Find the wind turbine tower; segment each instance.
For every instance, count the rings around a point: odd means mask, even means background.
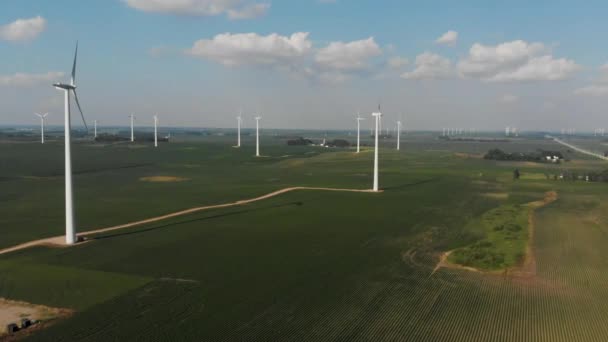
[[[242,115],[242,110],[237,118],[237,146],[235,147],[241,147],[241,133]]]
[[[358,114],[357,121],[357,153],[360,153],[360,122],[365,119],[363,118],[361,118]]]
[[[94,120],[94,137],[96,140],[97,136],[97,125],[98,121],[96,120]]]
[[[41,121],[41,144],[44,144],[44,133],[45,119],[48,114],[48,113],[43,114],[35,113],[35,115],[39,117]]]
[[[378,169],[379,147],[379,143],[378,139],[379,131],[380,119],[382,115],[380,111],[371,114],[375,119],[375,149],[374,160],[373,191],[378,193],[379,189]]]
[[[400,150],[400,136],[402,123],[401,121],[397,121],[397,150]]]
[[[158,116],[156,115],[155,114],[153,118],[154,120],[154,146],[157,147],[158,147],[158,132],[157,128],[158,124]]]
[[[255,118],[256,122],[256,157],[260,157],[259,134],[259,122],[261,119],[260,115]]]
[[[72,71],[71,76],[71,80],[69,84],[61,83],[52,84],[55,88],[64,91],[64,97],[65,117],[64,121],[65,153],[65,207],[66,229],[66,244],[70,245],[76,243],[76,233],[74,225],[73,195],[72,184],[71,142],[70,92],[74,93],[74,98],[84,123],[85,127],[89,131],[77,97],[75,81],[77,56],[78,48],[78,42],[76,46]]]
[[[128,117],[130,117],[130,121],[131,135],[131,142],[134,142],[134,120],[135,116],[136,115],[132,114]]]

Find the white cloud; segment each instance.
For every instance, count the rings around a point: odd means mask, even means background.
[[[309,53],[312,47],[312,42],[308,39],[309,33],[305,32],[297,32],[288,37],[274,33],[266,36],[261,36],[256,33],[233,34],[229,33],[219,34],[212,39],[205,39],[196,41],[191,49],[187,49],[186,53],[198,57],[209,59],[227,66],[254,65],[278,65],[291,63]]]
[[[381,55],[382,51],[375,41],[373,37],[367,39],[349,42],[332,42],[326,47],[319,50],[315,57],[315,61],[320,68],[347,71],[353,71],[362,70],[368,68],[370,59],[377,56]]]
[[[129,6],[136,9],[147,12],[164,13],[179,15],[202,16],[214,16],[226,14],[230,19],[246,19],[258,17],[264,15],[271,6],[267,3],[258,3],[245,0],[122,0]]]
[[[608,63],[599,67],[599,75],[595,77],[591,85],[576,89],[574,92],[575,95],[598,96],[604,96],[608,95]]]
[[[515,95],[511,94],[505,94],[500,98],[500,102],[503,103],[507,104],[514,103],[519,101],[519,97]]]
[[[608,95],[608,85],[590,85],[592,86],[583,87],[575,90],[574,93],[576,95],[600,96],[604,96]]]
[[[472,46],[467,57],[459,62],[458,71],[462,77],[480,79],[484,81],[495,82],[551,81],[568,79],[582,68],[573,61],[563,58],[557,59],[552,56],[549,50],[541,43],[529,43],[519,40],[492,46],[487,46],[477,43]]]
[[[445,33],[435,41],[438,45],[439,44],[450,46],[454,46],[456,44],[459,35],[458,32],[450,30]]]
[[[452,64],[450,60],[439,55],[428,52],[416,56],[415,67],[414,71],[403,73],[400,77],[407,79],[443,79],[451,77],[453,73],[452,68]]]
[[[256,18],[262,16],[267,13],[270,7],[270,4],[264,3],[257,3],[253,4],[237,9],[232,9],[228,10],[228,17],[235,20]]]
[[[34,39],[46,29],[46,20],[40,16],[27,19],[19,19],[11,23],[1,26],[0,27],[0,39],[10,41],[25,41]]]
[[[64,77],[64,72],[48,72],[43,74],[38,74],[16,73],[13,75],[0,75],[0,86],[8,86],[25,87],[29,87],[41,84],[47,84],[47,82],[50,87],[52,82],[57,81]]]
[[[398,57],[393,57],[388,60],[387,63],[389,67],[395,69],[399,69],[409,64],[409,60],[406,58],[400,57],[396,56]]]
[[[195,42],[191,48],[184,52],[189,55],[214,61],[228,67],[247,66],[259,66],[271,68],[298,79],[304,79],[326,83],[339,83],[373,71],[375,66],[371,63],[371,59],[382,54],[382,50],[376,43],[373,38],[349,42],[331,42],[325,47],[315,50],[307,32],[298,32],[286,37],[275,33],[264,36],[254,33],[233,34],[229,33],[220,34],[210,39],[203,39]],[[407,60],[402,59],[398,61],[403,64]]]

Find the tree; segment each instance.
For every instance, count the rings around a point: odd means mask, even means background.
[[[513,177],[516,181],[517,180],[520,178],[520,171],[517,169],[516,168],[513,172]]]

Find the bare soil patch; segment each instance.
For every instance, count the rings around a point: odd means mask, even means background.
[[[186,178],[171,176],[151,176],[147,177],[143,177],[139,179],[140,181],[149,182],[159,182],[163,183],[170,182],[179,182],[188,181],[189,179],[190,178]]]
[[[458,153],[454,153],[454,156],[465,159],[482,159],[483,157],[483,155],[479,154],[473,154],[457,152]]]
[[[73,311],[68,309],[48,307],[47,306],[31,304],[26,302],[14,301],[0,298],[0,341],[9,341],[13,338],[6,333],[5,328],[8,324],[13,323],[20,324],[22,318],[27,318],[33,321],[45,322],[59,318],[67,317],[73,313]],[[23,334],[28,330],[32,329],[38,325],[38,324],[23,330],[14,335],[15,338]]]
[[[509,198],[509,194],[505,192],[501,193],[482,193],[481,195],[484,197],[488,198],[501,200],[505,200]]]

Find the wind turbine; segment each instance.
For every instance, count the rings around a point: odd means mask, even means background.
[[[401,121],[397,121],[397,150],[400,150],[400,136],[402,123]]]
[[[48,113],[43,114],[35,113],[35,115],[39,117],[41,121],[41,144],[44,144],[44,126],[45,119],[48,114]]]
[[[69,84],[61,83],[57,83],[53,84],[54,87],[64,91],[65,113],[64,125],[65,149],[65,201],[66,233],[66,244],[70,245],[76,243],[76,234],[74,224],[73,195],[72,186],[72,174],[71,151],[71,129],[70,96],[70,92],[73,92],[74,98],[86,129],[88,130],[77,96],[75,83],[78,43],[76,43],[76,46],[72,71],[71,76],[71,80]]]
[[[156,115],[155,114],[153,118],[154,120],[154,146],[157,147],[158,147],[158,137],[157,132],[158,120],[158,116]]]
[[[358,112],[357,123],[357,153],[360,153],[360,122],[365,119],[360,117],[360,115]]]
[[[94,120],[94,137],[96,140],[97,136],[97,125],[98,121],[96,120]]]
[[[128,116],[130,117],[131,138],[131,142],[134,142],[134,122],[135,116],[136,115],[132,114]]]
[[[241,110],[238,117],[237,118],[237,146],[235,146],[241,148],[241,133],[242,115],[242,110]]]
[[[378,112],[372,113],[372,116],[375,117],[375,149],[374,164],[374,168],[373,191],[378,193],[379,189],[378,168],[379,146],[378,137],[379,133],[379,129],[380,119],[382,115],[380,111],[380,105],[378,108]]]
[[[255,118],[256,122],[256,157],[258,157],[260,156],[259,149],[259,120],[261,120],[261,118],[262,117],[258,116]]]

